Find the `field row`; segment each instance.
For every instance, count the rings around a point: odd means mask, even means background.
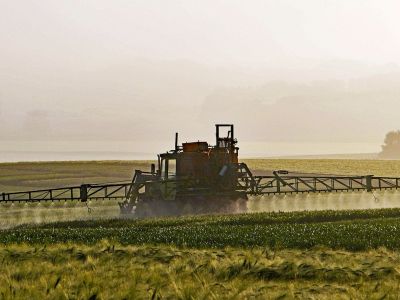
[[[284,249],[289,248],[308,249],[318,246],[324,246],[334,249],[363,250],[384,247],[391,249],[400,249],[400,209],[384,209],[382,210],[345,211],[339,211],[247,214],[249,215],[188,217],[141,221],[129,220],[107,220],[53,223],[40,226],[24,226],[8,230],[0,231],[0,243],[5,244],[17,243],[40,244],[48,244],[70,242],[85,244],[94,244],[106,239],[126,245],[169,245],[198,248],[250,247],[269,247],[275,249]]]
[[[206,215],[160,218],[155,218],[136,220],[127,218],[88,220],[82,220],[59,222],[48,223],[36,225],[21,225],[19,229],[35,229],[40,230],[45,229],[86,228],[129,228],[133,227],[138,228],[164,228],[178,226],[189,226],[193,225],[210,226],[238,226],[249,225],[258,226],[288,223],[289,224],[338,222],[343,221],[351,221],[375,219],[382,220],[390,218],[400,218],[400,208],[385,208],[383,209],[345,210],[305,211],[281,212],[267,212],[242,214]]]

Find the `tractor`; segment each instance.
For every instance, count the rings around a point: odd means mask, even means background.
[[[175,136],[175,149],[158,155],[158,168],[153,164],[150,172],[136,171],[125,201],[119,203],[122,214],[133,214],[139,218],[162,215],[202,214],[211,213],[240,212],[246,211],[247,199],[247,193],[238,187],[238,180],[250,175],[247,166],[238,163],[238,152],[237,141],[234,136],[234,124],[216,124],[216,139],[215,146],[203,141],[189,142],[178,145],[178,132]]]

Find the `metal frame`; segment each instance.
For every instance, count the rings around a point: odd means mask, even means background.
[[[399,189],[400,187],[400,178],[388,177],[356,176],[279,176],[279,179],[275,176],[254,176],[254,180],[256,183],[255,187],[247,186],[248,194],[257,195],[281,194],[294,193],[314,193],[329,192],[352,191],[360,191],[364,190],[370,192],[374,190]]]
[[[129,181],[128,183],[96,185],[85,185],[51,189],[45,189],[22,192],[0,193],[0,203],[17,202],[27,202],[56,201],[77,201],[98,200],[105,200],[124,199],[127,197],[131,184]]]

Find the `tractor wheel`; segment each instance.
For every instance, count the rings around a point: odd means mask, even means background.
[[[145,202],[141,201],[143,202],[140,202],[136,205],[135,214],[138,218],[146,218],[154,216],[154,212],[149,204],[150,203]]]
[[[195,214],[195,213],[194,209],[192,205],[188,200],[183,206],[181,210],[181,214],[184,215],[188,215]]]
[[[125,201],[126,202],[122,202],[118,203],[120,207],[120,211],[121,215],[127,215],[132,214],[133,208],[134,207],[129,204],[131,203],[129,203]]]

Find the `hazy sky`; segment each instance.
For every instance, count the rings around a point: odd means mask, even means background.
[[[142,145],[128,151],[143,151],[143,143],[155,144],[147,149],[157,152],[159,145],[169,145],[171,136],[179,129],[187,139],[212,138],[214,122],[235,122],[243,142],[287,143],[348,142],[379,144],[386,131],[400,127],[396,112],[400,110],[400,1],[339,0],[209,1],[172,0],[110,1],[0,0],[0,119],[0,137],[3,141],[0,146],[20,150],[21,144],[10,145],[9,141],[73,141],[77,149],[88,149],[87,141],[105,141],[112,140],[138,142]],[[333,152],[350,152],[348,148],[338,146]],[[361,146],[354,148],[354,152],[371,151]]]
[[[128,58],[143,57],[162,59],[185,59],[210,64],[247,64],[254,65],[276,63],[281,59],[285,62],[301,58],[315,61],[321,59],[348,59],[371,63],[400,62],[399,1],[379,0],[370,1],[366,0],[314,0],[296,1],[290,0],[256,1],[220,1],[216,0],[192,1],[188,0],[176,1],[171,0],[115,1],[96,0],[90,1],[55,1],[51,0],[31,1],[2,1],[0,13],[1,54],[9,61],[28,61],[37,65],[56,65],[64,68],[67,63],[86,65],[93,65],[123,62]]]

